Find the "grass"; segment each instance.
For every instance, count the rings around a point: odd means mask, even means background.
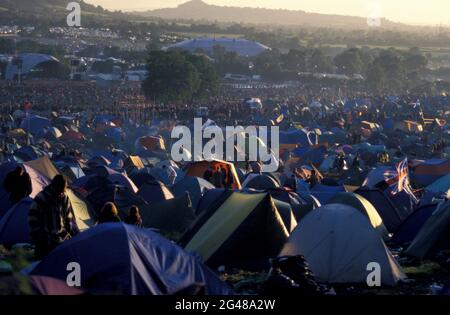
[[[11,273],[5,274],[0,274],[0,295],[28,295],[33,294],[33,290],[30,283],[26,277],[20,274],[21,270],[30,264],[33,254],[32,250],[23,248],[19,248],[11,250],[8,250],[2,246],[0,246],[0,259],[11,265],[13,270]]]
[[[262,287],[268,275],[264,272],[253,272],[242,270],[235,269],[221,275],[221,279],[229,284],[233,288],[236,293],[241,294],[257,294],[262,292]]]

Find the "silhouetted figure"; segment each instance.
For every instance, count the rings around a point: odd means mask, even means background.
[[[139,208],[136,206],[132,206],[129,211],[129,216],[126,217],[124,221],[126,221],[124,222],[131,225],[135,225],[139,227],[143,227],[143,224]]]
[[[40,260],[56,247],[73,236],[79,233],[79,230],[75,220],[75,217],[71,203],[66,193],[67,183],[62,175],[56,175],[49,186],[45,187],[45,189],[36,196],[30,208],[28,218],[30,229],[30,235],[32,240],[35,245],[35,259]]]
[[[30,195],[32,191],[32,183],[31,178],[28,173],[24,171],[22,167],[18,166],[15,170],[7,174],[3,184],[5,190],[10,193],[9,199],[13,205],[22,199]]]
[[[118,210],[115,204],[111,202],[107,202],[103,207],[100,212],[100,215],[97,221],[97,224],[108,223],[121,222],[121,219],[120,219]]]

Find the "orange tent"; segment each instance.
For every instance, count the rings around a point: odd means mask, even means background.
[[[185,169],[186,169],[186,175],[191,176],[203,178],[205,171],[210,167],[214,169],[219,166],[223,167],[227,170],[231,171],[233,178],[233,182],[232,189],[241,189],[241,184],[238,176],[235,169],[234,164],[227,162],[219,160],[215,160],[209,161],[204,160],[204,161],[193,162],[187,165]]]
[[[147,137],[142,137],[138,139],[138,144],[143,147],[149,150],[156,150],[160,149],[162,150],[166,150],[164,140],[162,137],[146,136]]]

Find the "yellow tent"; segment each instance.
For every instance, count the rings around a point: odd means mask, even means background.
[[[67,189],[67,195],[71,202],[74,212],[77,225],[81,232],[95,225],[95,219],[90,214],[94,212],[88,202],[81,195],[70,189]]]
[[[44,157],[24,163],[26,165],[38,171],[49,179],[52,180],[55,176],[60,174],[54,165],[51,161],[47,156],[44,156]]]

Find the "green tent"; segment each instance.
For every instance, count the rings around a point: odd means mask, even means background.
[[[235,192],[215,209],[211,207],[198,219],[183,237],[180,244],[188,251],[197,253],[208,265],[215,267],[223,265],[230,267],[236,267],[250,269],[268,267],[269,258],[276,256],[289,236],[290,232],[284,222],[283,218],[269,194],[265,193],[247,194]]]
[[[442,248],[448,247],[449,241],[450,219],[450,201],[440,204],[433,214],[425,223],[411,244],[406,250],[405,254],[423,259],[434,254],[438,250]]]
[[[89,203],[82,195],[71,189],[67,189],[67,194],[71,202],[74,212],[76,219],[77,224],[80,230],[83,231],[95,225],[96,220],[95,213],[93,209]]]
[[[192,207],[192,203],[188,194],[164,201],[151,205],[147,205],[141,206],[141,214],[144,226],[145,227],[158,229],[165,233],[171,233],[180,234],[186,231],[186,230],[196,218],[195,211]]]

